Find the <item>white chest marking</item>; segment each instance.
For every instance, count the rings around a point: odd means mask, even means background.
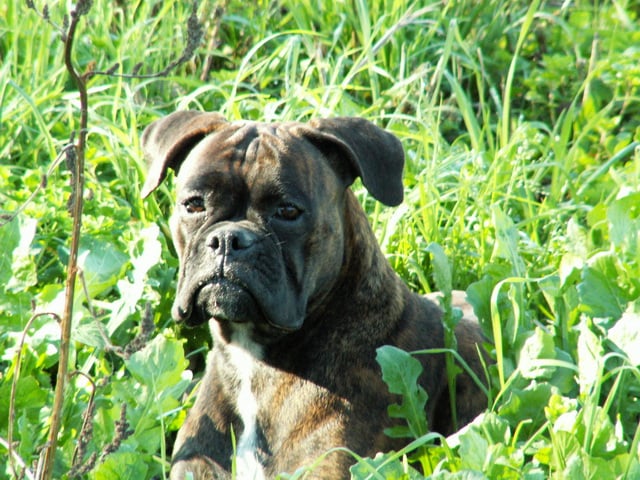
[[[240,480],[264,480],[265,476],[263,468],[257,457],[257,416],[258,406],[256,398],[251,389],[251,385],[256,359],[261,359],[262,353],[260,346],[251,341],[244,330],[233,334],[232,342],[228,344],[228,349],[231,363],[235,368],[239,384],[238,396],[236,400],[236,408],[244,427],[236,446],[236,478]]]

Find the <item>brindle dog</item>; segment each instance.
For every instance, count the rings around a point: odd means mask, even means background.
[[[349,187],[358,176],[371,195],[388,206],[402,202],[404,150],[396,137],[360,118],[321,119],[303,123],[228,122],[217,113],[176,112],[149,125],[141,141],[151,165],[142,193],[146,198],[164,179],[168,169],[176,170],[177,202],[170,224],[181,267],[173,312],[174,319],[193,325],[208,321],[214,342],[196,401],[178,435],[173,454],[172,480],[183,479],[188,471],[197,479],[230,478],[235,433],[237,478],[270,478],[312,463],[324,452],[339,445],[366,456],[402,447],[403,441],[385,436],[384,429],[393,425],[386,408],[398,400],[388,392],[375,359],[377,347],[390,344],[409,351],[443,347],[442,313],[437,304],[410,291],[392,269],[379,247],[364,212]],[[452,431],[444,357],[439,355],[424,355],[419,357],[425,369],[420,381],[430,396],[426,413],[431,428],[444,434]],[[486,400],[467,375],[457,377],[457,415],[461,424],[467,423],[486,407]],[[477,347],[483,340],[477,323],[463,318],[457,330],[458,351],[476,372],[482,372]],[[311,475],[315,479],[347,479],[352,458],[342,452],[327,455]]]

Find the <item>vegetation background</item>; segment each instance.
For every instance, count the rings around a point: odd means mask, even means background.
[[[167,478],[172,439],[193,399],[189,385],[199,374],[208,340],[205,331],[179,330],[169,316],[177,266],[165,218],[172,202],[170,183],[143,203],[139,194],[146,170],[138,142],[142,128],[160,115],[179,109],[216,110],[231,119],[306,120],[314,116],[361,115],[397,134],[407,151],[405,203],[396,209],[382,208],[356,183],[355,187],[386,253],[397,272],[417,291],[466,289],[490,341],[487,346],[497,364],[488,370],[487,414],[468,430],[438,444],[420,417],[401,407],[395,412],[407,419],[407,449],[357,461],[351,478],[419,479],[418,464],[430,478],[555,479],[640,478],[640,27],[640,4],[633,0],[589,1],[464,0],[460,1],[361,0],[202,1],[197,9],[205,37],[192,59],[162,78],[121,76],[159,72],[180,56],[189,36],[190,2],[150,0],[95,0],[79,24],[73,56],[80,71],[112,71],[88,79],[89,105],[85,201],[79,260],[80,269],[74,305],[70,371],[55,462],[54,478],[128,479]],[[60,348],[60,327],[53,313],[61,314],[72,223],[67,203],[71,193],[69,165],[57,158],[80,126],[79,94],[65,70],[61,35],[68,3],[6,0],[0,4],[0,426],[0,478],[36,478],[38,457],[47,441]],[[381,367],[404,375],[403,406],[421,402],[410,377],[411,357],[388,351],[380,355]],[[304,478],[303,469],[282,478]]]

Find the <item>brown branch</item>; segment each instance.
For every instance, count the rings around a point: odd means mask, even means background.
[[[77,27],[82,16],[89,11],[92,3],[88,0],[80,0],[71,14],[71,18],[68,29],[64,37],[64,58],[66,69],[76,85],[79,93],[81,114],[80,127],[72,168],[71,210],[73,221],[69,258],[67,268],[65,303],[62,317],[59,361],[48,441],[43,457],[42,470],[37,472],[39,480],[48,480],[52,478],[55,453],[57,449],[57,440],[61,425],[65,389],[68,375],[72,320],[76,278],[78,268],[77,262],[82,222],[84,179],[85,150],[88,120],[88,97],[86,85],[86,78],[78,73],[74,66],[72,56],[74,41]]]

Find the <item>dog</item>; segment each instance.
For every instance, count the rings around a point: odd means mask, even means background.
[[[398,138],[364,119],[343,117],[298,122],[264,123],[249,121],[229,122],[219,114],[181,110],[155,121],[144,130],[141,143],[150,168],[140,195],[145,198],[161,184],[170,169],[174,169],[177,201],[169,223],[180,263],[173,318],[190,326],[208,322],[214,340],[197,398],[176,438],[170,479],[229,479],[233,469],[238,479],[268,479],[319,461],[307,478],[332,479],[348,478],[353,458],[341,448],[318,460],[321,455],[335,447],[345,447],[365,457],[400,448],[407,442],[385,435],[384,429],[395,425],[386,409],[399,398],[389,393],[375,359],[378,346],[393,345],[408,351],[444,347],[442,313],[436,302],[411,292],[393,270],[378,245],[365,214],[350,187],[357,177],[375,199],[391,207],[402,203],[404,151]],[[446,434],[453,431],[444,355],[420,355],[424,370],[420,380],[429,397],[426,413],[430,429]],[[456,329],[458,351],[476,373],[483,373],[478,347],[484,339],[466,304],[458,299],[467,313]],[[457,377],[457,414],[460,424],[468,423],[487,406],[480,389],[466,374]]]

